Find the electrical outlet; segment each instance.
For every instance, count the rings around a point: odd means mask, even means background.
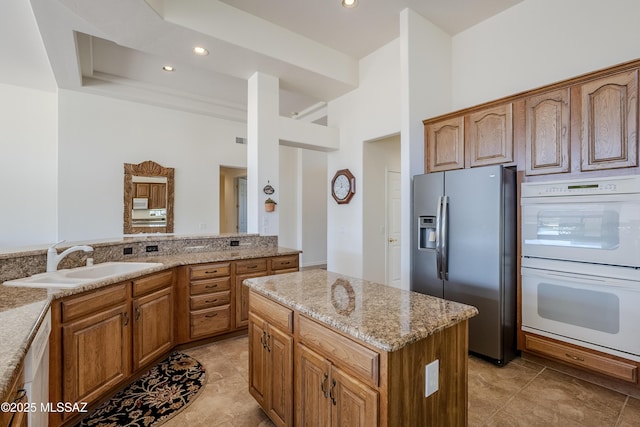
[[[425,397],[427,397],[438,391],[439,385],[439,360],[435,360],[425,366]]]
[[[239,246],[239,240],[231,240],[230,242],[230,246]]]
[[[158,252],[158,246],[156,245],[149,245],[145,247],[146,251],[147,252]]]
[[[123,255],[129,255],[133,254],[133,248],[129,247],[125,247],[123,250]]]

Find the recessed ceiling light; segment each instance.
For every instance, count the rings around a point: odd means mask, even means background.
[[[209,54],[209,51],[203,47],[197,46],[193,48],[193,52],[197,55],[204,56]]]
[[[171,72],[174,71],[174,67],[169,65],[166,65],[162,67],[163,70],[167,72]]]
[[[358,0],[342,0],[342,6],[346,8],[352,8],[356,6],[358,2]]]

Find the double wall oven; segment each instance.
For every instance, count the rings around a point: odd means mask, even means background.
[[[523,183],[521,189],[522,229],[522,329],[640,362],[640,175],[566,181]]]

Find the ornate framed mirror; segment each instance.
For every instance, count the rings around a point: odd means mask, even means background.
[[[174,169],[164,167],[150,160],[137,164],[124,163],[124,234],[147,233],[172,233],[174,220],[173,206],[174,200]]]

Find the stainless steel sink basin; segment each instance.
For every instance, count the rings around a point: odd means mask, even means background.
[[[138,263],[130,262],[108,262],[95,265],[38,274],[28,277],[4,282],[6,286],[41,288],[58,289],[72,289],[86,284],[98,282],[106,279],[137,272],[141,273],[145,271],[163,265],[160,263],[142,262]]]

